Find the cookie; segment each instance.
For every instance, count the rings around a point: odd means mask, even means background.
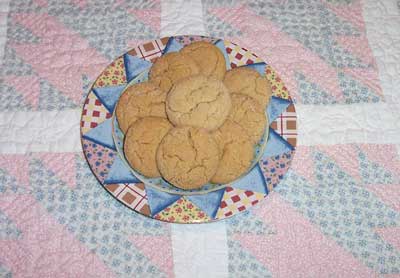
[[[150,80],[158,85],[163,92],[168,92],[176,82],[183,78],[198,74],[199,73],[199,69],[195,61],[191,58],[185,55],[178,52],[172,52],[164,55],[158,58],[152,66],[150,70],[149,77]]]
[[[158,168],[162,176],[171,184],[182,189],[192,189],[199,188],[210,181],[216,172],[220,158],[220,154],[218,146],[213,136],[204,129],[192,127],[177,127],[170,130],[161,142],[158,148],[156,157]]]
[[[156,159],[156,151],[162,139],[172,127],[172,126],[168,120],[164,118],[154,117],[145,117],[137,121],[130,126],[125,136],[124,143],[124,153],[127,160],[131,167],[139,172],[143,175],[151,178],[160,176],[157,166]]]
[[[260,105],[255,99],[246,95],[240,94],[231,94],[232,102],[232,108],[228,118],[242,127],[246,132],[252,140],[253,143],[258,143],[262,136],[264,131],[268,124],[264,109],[264,106]]]
[[[125,122],[124,115],[125,117],[125,110],[127,105],[129,101],[130,96],[133,94],[134,90],[125,90],[119,99],[115,109],[115,113],[117,118],[120,129],[122,130],[122,126],[124,126],[124,130],[126,131],[127,127],[125,127],[126,123]]]
[[[119,99],[116,110],[116,114],[120,129],[125,133],[128,130],[129,126],[137,120],[144,117],[151,116],[166,118],[165,104],[166,96],[166,92],[160,90],[157,86],[150,82],[144,82],[135,84],[127,88]]]
[[[221,126],[229,114],[231,106],[231,102],[230,95],[223,83],[223,82],[212,77],[206,77],[201,75],[197,75],[182,80],[175,85],[168,94],[166,102],[166,110],[169,120],[176,126],[192,126],[205,128],[209,130],[215,130]]]
[[[185,54],[190,57],[196,62],[200,69],[201,74],[207,76],[213,76],[221,81],[223,79],[226,71],[226,62],[224,56],[220,50],[214,44],[207,42],[203,41],[199,41],[191,44],[187,46],[180,50],[181,53]]]
[[[247,67],[237,67],[226,72],[224,79],[224,84],[228,89],[230,93],[238,93],[250,96],[259,102],[262,106],[266,107],[270,100],[272,94],[270,82],[266,78],[262,76],[256,71]]]
[[[214,132],[214,135],[221,152],[221,159],[216,174],[212,177],[211,182],[216,183],[225,184],[233,181],[248,171],[251,165],[254,155],[254,146],[251,139],[243,128],[231,120],[227,120],[218,130]]]

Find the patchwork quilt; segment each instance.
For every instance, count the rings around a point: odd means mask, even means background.
[[[70,0],[7,0],[0,3],[0,277],[207,277],[313,277],[400,277],[400,77],[400,2],[392,0],[192,0],[188,1]],[[211,224],[191,225],[170,224],[148,218],[129,209],[104,190],[92,173],[83,155],[80,139],[80,117],[89,88],[107,65],[122,53],[141,51],[135,46],[161,37],[175,25],[176,35],[188,34],[224,38],[250,50],[274,68],[286,85],[272,87],[276,94],[290,92],[297,111],[297,148],[289,171],[275,181],[275,190],[253,208],[234,217]],[[85,103],[97,112],[83,127],[89,129],[97,126],[98,120],[111,118],[110,111],[102,106],[96,110],[96,99],[88,98]],[[229,52],[232,65],[243,65],[252,59],[233,44]],[[117,78],[96,80],[98,86],[124,83],[127,75],[121,70]],[[200,27],[178,18],[184,14],[196,15],[191,19],[202,22]],[[154,49],[147,48],[141,55],[150,61],[155,54]],[[272,163],[284,164],[288,157],[277,157]],[[103,150],[103,146],[89,142],[87,147]],[[113,66],[116,71],[122,66],[118,60]],[[141,191],[141,198],[147,198],[146,191]]]

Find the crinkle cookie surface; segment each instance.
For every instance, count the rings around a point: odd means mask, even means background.
[[[209,182],[216,172],[220,159],[220,152],[217,144],[213,136],[204,129],[192,127],[177,127],[170,130],[168,134],[163,139],[157,151],[157,164],[160,172],[167,181],[176,186],[183,189],[191,189],[198,188]]]
[[[205,128],[209,130],[214,130],[220,127],[226,119],[231,109],[231,98],[226,88],[222,82],[214,78],[197,75],[181,81],[171,90],[167,97],[166,105],[166,109],[169,120],[176,126],[193,126]]]

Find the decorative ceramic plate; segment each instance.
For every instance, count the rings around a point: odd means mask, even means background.
[[[281,79],[270,66],[248,50],[228,41],[200,36],[177,36],[154,40],[134,48],[116,59],[101,73],[90,90],[84,104],[81,121],[81,134],[84,153],[91,169],[103,187],[118,200],[133,210],[146,216],[163,221],[178,223],[201,223],[220,220],[244,211],[262,200],[279,182],[287,171],[295,152],[297,133],[296,124],[297,118],[293,102]],[[269,123],[263,138],[256,147],[253,166],[244,176],[227,185],[208,184],[198,190],[183,191],[159,179],[147,179],[129,167],[123,155],[123,135],[113,114],[116,103],[124,90],[129,85],[147,80],[148,71],[157,57],[169,52],[179,51],[183,46],[199,40],[207,41],[215,44],[225,56],[227,70],[236,67],[250,67],[266,77],[271,82],[273,95],[266,111]]]

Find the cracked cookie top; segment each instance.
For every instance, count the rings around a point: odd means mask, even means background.
[[[124,142],[125,157],[132,168],[136,170],[145,176],[151,178],[160,176],[157,166],[156,159],[156,151],[162,139],[172,127],[170,123],[167,119],[158,117],[146,117],[137,121],[131,125],[126,134]]]
[[[151,82],[145,82],[141,83],[135,84],[126,89],[118,102],[116,109],[116,115],[120,128],[125,134],[129,127],[129,126],[137,120],[144,117],[151,116],[166,118],[165,106],[166,92],[164,92]]]
[[[264,107],[268,105],[272,94],[270,82],[266,78],[262,76],[255,70],[245,67],[237,67],[226,72],[224,79],[224,84],[228,89],[230,93],[238,93],[246,95],[252,97]]]
[[[194,60],[190,57],[181,53],[177,52],[172,52],[164,55],[158,58],[157,59],[152,66],[149,75],[150,80],[158,85],[162,91],[167,93],[173,86],[177,82],[183,78],[198,74],[199,70],[198,66]]]
[[[247,135],[251,138],[253,143],[258,143],[262,136],[267,125],[267,119],[265,114],[264,107],[251,97],[241,94],[231,94],[232,102],[232,107],[231,112],[227,118],[240,126],[246,131]]]
[[[158,168],[162,176],[169,182],[175,186],[184,189],[193,189],[198,188],[209,182],[216,172],[220,159],[220,152],[217,144],[213,136],[204,129],[193,127],[177,127],[171,129],[162,140],[158,148],[156,156]]]
[[[200,75],[196,75],[180,81],[172,88],[167,97],[166,106],[166,110],[169,120],[176,126],[192,126],[205,128],[211,131],[220,127],[226,119],[231,109],[231,101],[229,92],[221,81],[211,77],[207,77]]]
[[[220,149],[221,155],[221,160],[215,175],[212,177],[211,182],[225,184],[235,180],[247,171],[251,165],[254,154],[254,150],[252,141],[243,128],[231,120],[227,120],[218,130],[214,132],[215,139]]]
[[[191,44],[183,48],[180,52],[192,58],[196,62],[200,69],[201,74],[208,76],[212,76],[219,80],[223,80],[226,70],[226,62],[224,56],[220,50],[213,44],[208,42],[202,41],[191,43]]]

